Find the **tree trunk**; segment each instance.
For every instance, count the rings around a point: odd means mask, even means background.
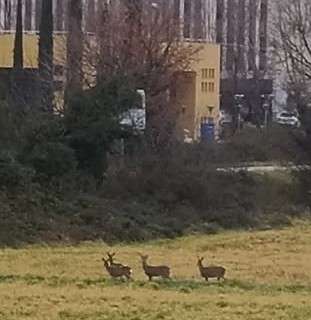
[[[107,52],[107,51],[109,47],[110,39],[108,30],[109,30],[108,20],[109,18],[109,11],[108,4],[106,1],[100,5],[98,9],[99,25],[97,32],[98,42],[99,43],[100,55],[99,60],[97,66],[97,83],[100,83],[103,79],[105,77],[104,70],[105,67],[103,61],[105,56],[106,57],[111,53]]]
[[[238,17],[238,37],[237,41],[238,51],[237,56],[238,54],[238,62],[237,60],[238,66],[238,72],[240,76],[244,77],[245,75],[245,9],[246,1],[244,0],[239,0]]]
[[[83,45],[82,18],[82,0],[69,0],[67,13],[68,17],[68,26],[67,49],[67,64],[68,68],[67,73],[67,82],[66,95],[68,99],[77,92],[82,90],[82,67]]]
[[[86,25],[86,31],[92,33],[94,33],[96,30],[96,21],[95,16],[96,18],[95,1],[93,0],[88,0],[87,7]]]
[[[267,67],[267,34],[268,14],[268,0],[261,0],[260,15],[259,35],[260,41],[259,63],[259,68],[261,72],[265,72]]]
[[[223,48],[224,36],[223,37],[224,29],[224,0],[217,0],[216,17],[216,41],[221,47],[221,58],[220,67],[222,71],[223,52]]]
[[[42,0],[36,0],[35,5],[35,29],[38,30],[39,30],[40,26],[41,18]]]
[[[203,29],[203,11],[202,0],[198,0],[194,2],[194,38],[197,39],[203,39],[204,30]]]
[[[183,34],[184,38],[188,38],[188,40],[191,36],[191,20],[192,4],[193,6],[192,0],[184,0],[184,27]]]
[[[23,69],[23,28],[22,7],[22,0],[18,0],[17,5],[16,26],[15,38],[14,47],[14,63],[13,61],[15,71]]]
[[[230,76],[231,75],[235,69],[234,67],[235,61],[235,17],[236,5],[235,0],[228,0],[227,5],[227,40],[226,61],[226,69]]]
[[[11,29],[12,11],[12,7],[11,0],[5,0],[4,5],[4,28],[5,30],[9,30]]]
[[[25,0],[25,17],[24,22],[25,20],[25,30],[30,31],[28,30],[32,30],[32,0]]]
[[[41,106],[44,110],[53,111],[53,0],[44,0],[42,4],[41,16],[41,20],[39,34],[39,69],[40,79],[39,79],[41,91]]]
[[[64,27],[64,0],[57,0],[56,5],[56,23],[55,30],[58,31],[63,31]]]
[[[253,71],[253,73],[256,69],[256,25],[257,5],[257,0],[249,0],[249,16],[250,14],[249,23],[249,30],[248,59],[248,67],[249,71]]]

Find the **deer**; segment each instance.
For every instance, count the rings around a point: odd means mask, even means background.
[[[112,252],[107,252],[108,260],[110,264],[110,266],[118,266],[120,267],[125,266],[125,267],[127,266],[120,263],[115,263],[114,261],[114,257],[116,253],[114,252],[110,253]]]
[[[224,276],[226,271],[226,269],[220,266],[203,266],[202,262],[204,259],[204,257],[198,257],[198,261],[197,263],[201,275],[207,282],[209,278],[217,278],[218,282],[221,279],[225,280]]]
[[[126,279],[131,280],[132,270],[130,267],[121,265],[113,265],[109,264],[109,260],[104,258],[101,259],[104,261],[104,265],[107,271],[112,278],[119,278],[126,277]]]
[[[155,277],[161,277],[164,279],[170,279],[170,269],[169,267],[164,265],[160,266],[154,266],[148,265],[147,261],[149,257],[148,255],[143,255],[139,254],[141,258],[142,262],[142,266],[145,273],[149,279],[149,281],[152,281],[152,278]]]

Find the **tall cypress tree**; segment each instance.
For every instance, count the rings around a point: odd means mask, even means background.
[[[35,29],[38,30],[39,30],[41,18],[42,2],[42,0],[35,0]]]
[[[82,90],[82,66],[83,44],[82,19],[82,0],[69,0],[67,12],[68,18],[68,25],[67,48],[67,76],[66,99],[76,92]]]
[[[53,0],[44,0],[42,4],[41,13],[41,20],[39,32],[39,55],[38,59],[40,80],[39,80],[41,91],[41,103],[45,105],[44,109],[52,111],[53,105]]]
[[[23,28],[22,7],[22,0],[18,0],[17,4],[17,8],[16,29],[15,37],[14,50],[14,69],[16,70],[23,69]]]
[[[32,30],[32,0],[25,0],[25,20],[24,18],[25,24],[25,30]]]

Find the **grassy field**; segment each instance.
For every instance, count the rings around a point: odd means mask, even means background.
[[[1,249],[0,254],[0,320],[22,319],[41,320],[47,319],[72,320],[90,319],[95,320],[132,320],[146,319],[194,320],[199,319],[262,320],[311,319],[311,225],[300,223],[293,227],[277,231],[226,233],[210,236],[192,236],[176,240],[162,240],[146,244],[117,246],[111,249],[118,252],[117,259],[133,267],[135,280],[129,283],[111,280],[103,269],[101,258],[108,249],[104,243],[89,243],[74,247],[64,246],[35,246],[22,249]],[[173,281],[161,281],[147,282],[140,264],[138,253],[149,253],[152,264],[166,263],[172,266]],[[227,281],[219,283],[213,281],[206,283],[200,279],[196,265],[196,254],[204,255],[211,264],[221,264],[227,268]]]

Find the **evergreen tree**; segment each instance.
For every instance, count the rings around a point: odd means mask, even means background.
[[[83,44],[82,19],[82,0],[70,0],[68,4],[68,8],[67,12],[68,16],[68,26],[67,49],[67,79],[66,96],[66,100],[76,93],[82,90],[82,66]]]
[[[22,0],[18,0],[17,4],[17,8],[16,29],[15,37],[14,50],[14,71],[18,70],[23,69],[23,28],[22,7]]]
[[[41,104],[45,105],[43,108],[51,111],[53,107],[53,0],[46,0],[42,2],[41,15],[41,20],[39,32],[39,73],[40,77],[39,81],[41,90]]]

